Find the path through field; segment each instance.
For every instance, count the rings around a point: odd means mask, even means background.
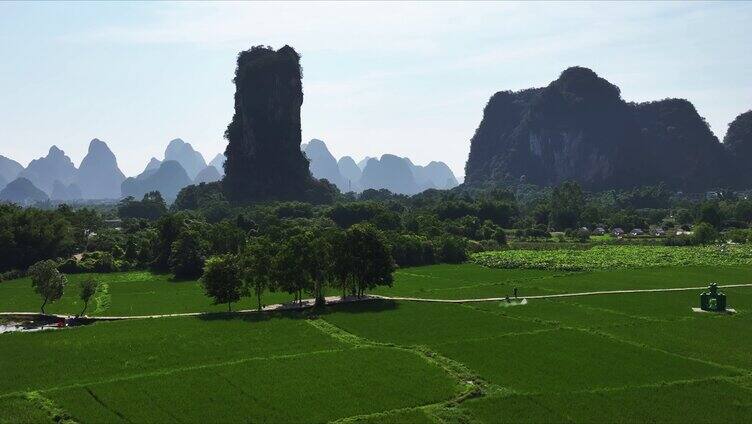
[[[565,293],[545,295],[524,296],[525,299],[545,299],[586,296],[620,294],[647,293],[681,291],[704,290],[708,287],[684,287],[682,288],[637,289],[614,290],[608,291],[595,291],[572,293]],[[405,297],[396,297],[372,295],[372,297],[388,300],[413,301],[426,302],[451,303],[467,303],[497,301],[502,301],[508,299],[507,297],[474,298],[466,299],[439,299],[427,298]],[[752,287],[752,284],[734,284],[730,285],[718,286],[720,288],[729,288]]]
[[[375,300],[384,300],[437,303],[452,303],[456,304],[486,302],[492,302],[508,300],[508,297],[473,298],[467,299],[443,299],[373,295],[368,295],[361,297],[347,296],[349,297],[331,296],[325,298],[327,305],[332,305]],[[704,290],[708,287],[702,287],[665,288],[653,289],[634,289],[603,291],[596,291],[527,296],[523,296],[520,298],[532,300],[590,296],[646,293]],[[98,321],[107,321],[180,317],[191,317],[222,314],[240,314],[257,313],[258,309],[246,309],[228,312],[201,312],[124,316],[84,316],[87,320]],[[315,299],[305,299],[300,302],[267,305],[262,308],[263,312],[269,312],[295,310],[310,308],[314,305]],[[0,312],[0,316],[39,315],[35,312]],[[733,288],[752,287],[752,283],[742,284],[719,285],[718,288]],[[72,315],[48,314],[48,316],[60,318],[72,318]]]

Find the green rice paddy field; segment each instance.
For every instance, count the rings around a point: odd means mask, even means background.
[[[695,314],[698,291],[623,294],[532,300],[525,306],[507,306],[503,301],[459,304],[377,300],[333,306],[314,318],[309,312],[202,316],[105,322],[57,331],[0,334],[0,422],[302,422],[430,423],[561,422],[752,422],[752,287],[724,289],[737,315]],[[452,299],[505,296],[518,286],[521,296],[606,290],[693,287],[716,281],[722,284],[752,283],[752,266],[663,267],[572,272],[531,269],[494,269],[468,264],[401,269],[396,273],[394,287],[376,291],[389,296]],[[223,310],[211,305],[196,282],[172,282],[168,277],[136,272],[95,276],[109,286],[97,305],[91,305],[95,315],[134,315]],[[0,311],[36,311],[40,303],[25,279],[0,283]],[[80,308],[73,289],[61,301],[49,308],[49,312],[76,313]],[[268,304],[290,301],[288,294],[271,293],[263,301]],[[252,309],[252,299],[237,306]]]

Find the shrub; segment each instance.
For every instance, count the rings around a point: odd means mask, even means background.
[[[448,235],[439,239],[439,257],[442,262],[451,263],[461,263],[466,261],[468,257],[467,250],[468,243],[466,239],[459,237]]]
[[[75,274],[81,272],[81,269],[77,260],[73,258],[69,258],[63,262],[58,266],[58,271],[68,274]]]
[[[466,248],[467,252],[471,254],[480,252],[485,251],[483,244],[479,241],[473,240],[468,240],[467,242],[467,246]]]
[[[507,244],[507,240],[506,233],[503,229],[499,228],[494,234],[493,236],[493,240],[495,240],[498,244],[498,245],[502,246]]]
[[[5,281],[21,278],[25,277],[26,273],[22,271],[18,270],[11,270],[4,272],[0,273],[0,282]]]
[[[694,237],[684,236],[668,236],[664,241],[664,246],[690,246],[696,244]]]
[[[114,258],[111,253],[107,252],[96,251],[84,253],[81,260],[77,261],[72,258],[68,259],[58,266],[61,272],[70,273],[87,273],[91,272],[104,273],[115,272],[120,270],[118,263]]]
[[[95,259],[93,268],[95,272],[104,273],[114,272],[118,270],[114,259],[113,255],[108,252],[96,252],[99,254]]]
[[[748,241],[750,235],[749,231],[738,229],[734,229],[726,232],[724,238],[731,241],[735,243],[742,244]]]
[[[717,230],[710,224],[706,222],[701,222],[694,227],[693,235],[694,241],[698,244],[709,244],[714,243],[718,239],[719,235]]]

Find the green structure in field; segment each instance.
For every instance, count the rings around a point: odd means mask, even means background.
[[[724,292],[719,292],[717,283],[711,283],[708,288],[708,291],[700,294],[700,308],[705,311],[722,312],[726,310],[726,296]]]

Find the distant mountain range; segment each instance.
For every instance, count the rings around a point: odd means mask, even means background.
[[[368,189],[380,189],[385,188],[395,193],[411,195],[431,188],[440,189],[450,189],[457,186],[458,182],[451,170],[445,163],[434,161],[425,166],[415,165],[410,159],[388,154],[383,155],[379,158],[366,157],[357,164],[353,158],[346,156],[336,160],[322,140],[314,139],[300,146],[310,161],[310,170],[314,177],[321,179],[325,179],[334,184],[343,192],[353,191],[358,192]]]
[[[50,199],[49,198],[46,193],[35,187],[33,183],[29,180],[27,178],[19,177],[6,185],[0,192],[0,201],[10,202],[25,206],[39,202],[43,202]]]
[[[189,177],[182,165],[177,161],[171,160],[167,160],[160,163],[159,167],[155,169],[149,169],[140,174],[136,177],[127,178],[122,184],[121,188],[123,197],[132,196],[138,199],[142,198],[146,193],[153,191],[159,191],[165,199],[175,199],[182,188],[189,185],[193,182]]]
[[[224,174],[225,155],[219,153],[207,164],[203,156],[189,144],[178,138],[168,143],[162,160],[152,157],[139,175],[127,179],[118,166],[117,158],[104,141],[93,139],[89,145],[88,152],[77,169],[66,153],[54,145],[50,148],[47,155],[34,160],[25,168],[20,163],[0,155],[0,189],[9,188],[5,196],[0,195],[0,200],[26,204],[35,201],[115,200],[128,196],[139,198],[149,191],[160,191],[165,199],[174,199],[182,188],[191,184],[208,183],[221,180]],[[315,178],[329,180],[343,192],[385,188],[399,194],[414,194],[429,188],[449,189],[458,185],[457,180],[450,169],[442,162],[432,162],[425,166],[416,165],[409,159],[387,154],[379,158],[366,157],[358,163],[351,157],[345,156],[338,160],[333,157],[323,141],[315,139],[303,144],[301,148],[310,161],[309,169]]]

